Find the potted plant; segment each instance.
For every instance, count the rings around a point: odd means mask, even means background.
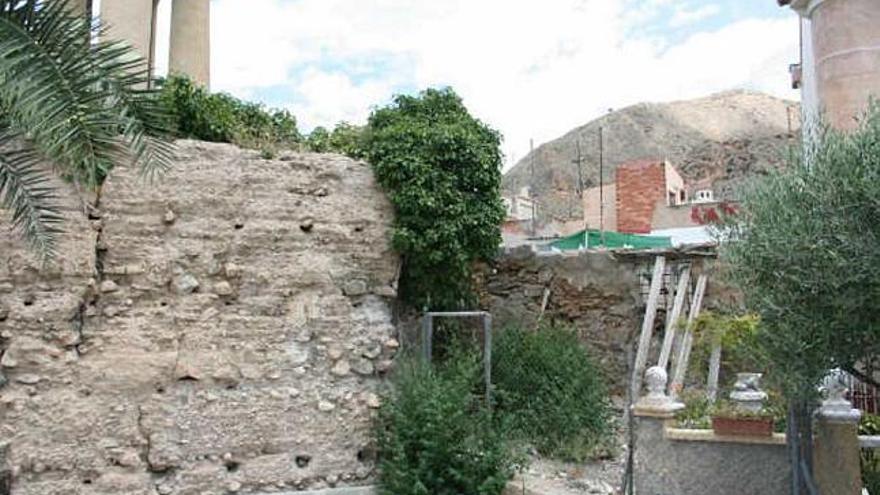
[[[712,429],[717,435],[726,436],[748,436],[769,437],[773,434],[774,420],[772,415],[763,410],[757,411],[744,410],[727,401],[719,401],[713,408],[711,414]]]

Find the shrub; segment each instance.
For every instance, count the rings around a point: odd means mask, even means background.
[[[179,137],[199,139],[208,141],[233,143],[244,147],[262,149],[266,155],[277,147],[296,147],[303,140],[298,130],[295,117],[286,110],[268,110],[259,104],[246,102],[224,93],[211,93],[186,77],[174,75],[161,82],[160,100],[173,117],[172,125]]]
[[[402,254],[404,264],[400,284],[401,298],[419,308],[440,309],[459,309],[472,303],[471,270],[474,261],[494,257],[501,242],[500,226],[505,216],[500,194],[501,174],[500,135],[470,114],[460,98],[450,89],[438,90],[430,89],[417,96],[398,95],[390,106],[374,111],[370,117],[364,142],[365,156],[373,167],[378,181],[386,191],[396,211],[392,245]]]
[[[493,347],[493,380],[497,414],[506,420],[517,434],[532,444],[542,454],[569,460],[584,460],[610,433],[610,409],[601,373],[595,366],[573,330],[560,327],[546,327],[534,332],[515,327],[500,331]]]
[[[456,356],[449,359],[445,365],[433,369],[415,361],[404,362],[395,374],[392,391],[380,408],[376,431],[377,446],[379,451],[379,494],[384,495],[496,495],[501,493],[512,473],[512,459],[502,434],[496,430],[490,413],[473,392],[479,385],[480,367],[477,359]]]

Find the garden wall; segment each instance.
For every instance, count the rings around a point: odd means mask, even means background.
[[[748,437],[738,438],[717,436],[710,430],[678,430],[667,426],[663,420],[643,417],[638,419],[637,431],[638,443],[635,452],[635,466],[634,481],[636,492],[640,495],[778,495],[787,493],[790,489],[790,469],[784,434],[763,438]]]
[[[117,168],[106,183],[99,204],[87,219],[72,193],[64,198],[69,223],[55,265],[42,268],[16,238],[0,237],[0,445],[0,487],[10,482],[12,495],[108,494],[119,495],[255,493],[368,484],[372,474],[369,428],[372,408],[378,406],[377,390],[398,346],[389,305],[395,294],[398,260],[388,245],[393,210],[375,183],[368,166],[337,155],[289,154],[272,161],[228,145],[181,141],[179,163],[157,185],[144,184],[134,171]]]

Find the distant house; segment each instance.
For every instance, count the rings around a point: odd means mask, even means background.
[[[649,159],[630,162],[619,165],[615,173],[615,181],[600,188],[596,187],[586,190],[583,197],[585,222],[589,228],[626,234],[645,234],[671,238],[673,245],[712,243],[713,238],[708,225],[719,218],[720,211],[731,212],[735,208],[717,201],[708,180],[688,185],[677,170],[666,160]]]
[[[507,194],[501,197],[506,209],[506,221],[531,221],[537,217],[537,202],[531,197],[529,188],[525,187],[520,189],[517,194]]]

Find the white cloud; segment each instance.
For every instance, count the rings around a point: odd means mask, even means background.
[[[530,137],[540,144],[611,109],[639,102],[688,98],[737,87],[748,87],[792,98],[797,94],[788,88],[787,62],[797,60],[797,18],[740,20],[713,31],[700,31],[698,23],[688,26],[695,34],[674,45],[653,30],[642,29],[651,17],[676,3],[667,0],[561,0],[446,0],[435,2],[411,0],[213,0],[212,87],[242,96],[258,95],[260,88],[284,87],[291,100],[289,106],[306,128],[331,125],[340,120],[363,121],[372,106],[386,103],[396,88],[453,85],[474,114],[504,133],[506,154],[522,157],[527,151]],[[677,23],[694,22],[713,13],[712,9],[678,10]]]
[[[716,4],[711,4],[693,9],[681,8],[677,9],[668,24],[674,28],[687,26],[715,16],[721,11],[720,7]]]

